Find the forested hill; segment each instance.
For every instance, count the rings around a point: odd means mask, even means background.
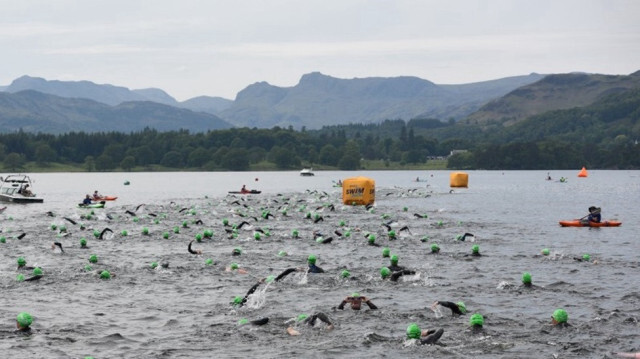
[[[555,110],[567,109],[587,106],[611,94],[622,92],[629,89],[640,88],[640,71],[627,75],[609,75],[574,73],[549,75],[537,82],[516,89],[503,97],[491,101],[475,112],[467,117],[467,122],[479,124],[498,121],[506,125],[512,124],[532,116]]]
[[[10,132],[21,130],[26,132],[61,133],[75,131],[95,132],[102,131],[115,131],[124,132],[139,131],[147,127],[163,131],[186,129],[196,132],[229,128],[233,126],[211,114],[201,113],[148,101],[142,102],[126,102],[116,106],[111,106],[90,100],[74,98],[64,98],[35,91],[28,90],[15,93],[0,92],[0,132]]]

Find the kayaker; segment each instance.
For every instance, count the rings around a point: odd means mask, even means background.
[[[600,223],[601,221],[601,208],[593,206],[592,206],[587,210],[589,210],[589,214],[588,219],[589,222]]]
[[[243,185],[240,191],[242,193],[248,193],[250,192],[247,188],[246,190],[246,185]]]
[[[100,200],[101,198],[101,197],[96,189],[93,194],[93,199],[96,200]]]
[[[90,205],[92,202],[92,200],[89,194],[87,194],[82,203],[84,205]]]

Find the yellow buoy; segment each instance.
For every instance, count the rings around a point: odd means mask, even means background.
[[[343,180],[342,185],[343,203],[349,205],[369,205],[374,203],[375,199],[375,182],[373,179],[366,177],[354,177]]]
[[[468,174],[464,172],[452,172],[450,175],[450,187],[462,187],[467,188],[468,186]]]

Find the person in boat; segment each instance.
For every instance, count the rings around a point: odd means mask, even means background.
[[[33,194],[29,188],[29,184],[25,184],[18,193],[20,193],[24,196],[27,197],[31,197]]]
[[[99,200],[101,199],[101,195],[99,194],[97,190],[95,190],[93,194],[93,199],[95,200]]]
[[[363,302],[368,305],[370,309],[378,309],[378,307],[370,301],[370,299],[364,296],[360,296],[358,293],[354,293],[350,296],[345,297],[341,303],[337,308],[338,309],[343,310],[346,304],[351,304],[351,309],[356,310],[360,310]]]
[[[246,188],[246,185],[243,185],[240,191],[242,193],[247,193],[251,192]]]
[[[552,179],[549,173],[547,173],[547,177],[546,180],[552,180]]]
[[[338,186],[342,186],[342,181],[340,180],[338,180],[337,183]]]
[[[90,205],[92,202],[92,200],[89,194],[87,194],[82,203],[84,205]]]
[[[601,208],[593,206],[592,205],[589,209],[588,222],[600,223],[601,221]]]

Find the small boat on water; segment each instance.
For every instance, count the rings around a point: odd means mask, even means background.
[[[92,197],[92,200],[95,201],[114,201],[119,197],[115,196],[100,196],[98,197]]]
[[[251,190],[249,191],[230,191],[227,193],[232,194],[259,194],[262,192],[258,190]]]
[[[313,169],[311,168],[303,168],[300,172],[300,176],[314,176]]]
[[[559,221],[559,224],[563,227],[615,227],[620,226],[623,222],[616,221],[612,221],[592,222],[582,221],[578,219],[573,220]]]
[[[78,205],[79,208],[104,208],[105,206],[105,201],[103,201],[96,203],[92,203],[88,204],[80,203]]]
[[[32,192],[32,182],[29,176],[19,174],[17,175],[9,175],[4,178],[0,177],[0,201],[19,203],[42,203],[43,199]]]

